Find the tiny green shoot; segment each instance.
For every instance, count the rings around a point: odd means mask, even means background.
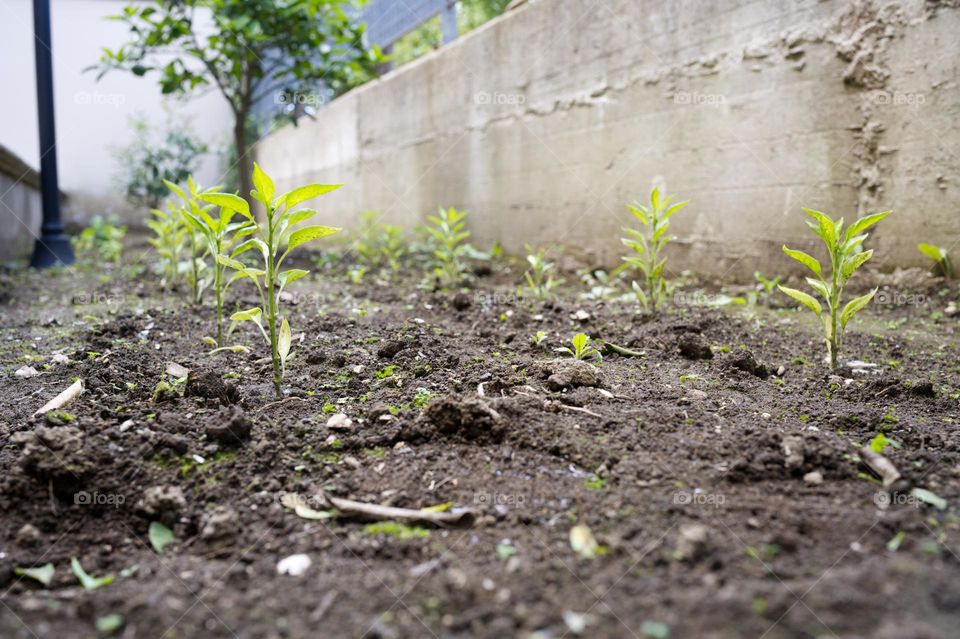
[[[645,311],[656,313],[667,298],[668,283],[663,274],[667,258],[661,256],[663,250],[675,237],[668,233],[670,225],[669,218],[688,204],[688,201],[672,204],[673,195],[661,199],[658,187],[654,188],[651,193],[649,206],[637,202],[627,207],[642,225],[642,229],[622,228],[630,236],[621,240],[624,245],[633,250],[635,254],[621,258],[628,264],[640,270],[643,276],[642,285],[632,281],[632,287],[639,302]]]
[[[593,357],[598,360],[602,360],[602,356],[599,350],[589,346],[590,338],[583,333],[577,333],[570,341],[573,348],[565,347],[559,347],[554,349],[555,352],[567,354],[573,357],[577,360],[583,360],[589,357]]]

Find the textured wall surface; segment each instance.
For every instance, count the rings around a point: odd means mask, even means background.
[[[469,226],[479,244],[499,239],[509,251],[521,251],[524,242],[564,247],[610,265],[622,254],[620,227],[629,219],[624,203],[646,197],[652,184],[661,184],[693,202],[674,218],[673,270],[687,268],[717,275],[743,275],[759,268],[770,273],[791,267],[778,250],[782,242],[812,247],[800,207],[813,207],[847,217],[892,207],[897,213],[879,226],[872,241],[882,265],[923,263],[914,245],[926,239],[960,252],[960,76],[960,10],[956,1],[855,2],[835,0],[675,0],[540,0],[525,5],[455,43],[337,100],[314,120],[278,132],[259,144],[258,159],[283,188],[304,181],[346,182],[346,187],[317,203],[326,222],[350,226],[361,209],[381,210],[392,221],[413,224],[442,204],[470,211]]]

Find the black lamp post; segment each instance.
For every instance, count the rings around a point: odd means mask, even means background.
[[[38,113],[40,148],[41,199],[43,214],[40,237],[36,242],[30,264],[34,267],[42,268],[60,264],[70,264],[74,262],[73,251],[61,220],[56,155],[56,144],[54,110],[50,15],[49,0],[33,0]]]

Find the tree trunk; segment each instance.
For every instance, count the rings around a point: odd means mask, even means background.
[[[248,147],[246,124],[247,114],[237,115],[234,128],[234,139],[237,156],[237,167],[239,174],[239,178],[240,196],[252,204],[253,200],[250,193],[253,188],[252,180],[253,162],[252,149]]]

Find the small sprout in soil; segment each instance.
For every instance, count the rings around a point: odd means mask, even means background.
[[[533,345],[537,347],[541,346],[546,340],[548,336],[547,332],[543,331],[537,331],[531,338]]]
[[[554,280],[553,276],[554,264],[545,260],[546,250],[542,248],[534,250],[530,244],[525,244],[527,254],[526,259],[530,266],[524,275],[529,292],[534,297],[541,300],[548,298],[551,294],[553,289],[560,284],[563,280]]]
[[[886,217],[891,211],[872,214],[858,219],[843,233],[843,217],[835,221],[820,211],[803,209],[813,220],[806,223],[824,241],[830,260],[830,272],[826,273],[818,260],[806,253],[783,246],[783,252],[806,267],[817,277],[806,277],[808,285],[825,300],[827,305],[825,310],[816,298],[799,290],[778,285],[779,289],[815,313],[822,325],[822,330],[827,346],[827,354],[831,368],[837,367],[843,333],[849,320],[867,306],[877,292],[876,288],[864,295],[853,299],[841,308],[843,288],[856,270],[872,257],[873,250],[863,250],[862,245],[869,235],[866,230]]]
[[[669,626],[662,622],[651,620],[645,620],[641,623],[640,630],[643,636],[653,639],[667,639],[670,633]]]
[[[412,402],[413,407],[419,410],[425,409],[429,403],[432,397],[432,393],[424,387],[418,387]]]
[[[584,333],[579,333],[570,339],[573,349],[566,347],[558,347],[553,351],[570,355],[577,360],[583,360],[589,357],[593,357],[598,360],[602,360],[602,356],[599,350],[588,346],[590,339]]]
[[[397,368],[397,366],[393,364],[386,366],[382,369],[375,371],[375,376],[379,379],[384,379],[389,378],[393,376]]]
[[[906,535],[904,531],[898,531],[895,536],[890,539],[886,544],[886,548],[888,552],[896,552],[900,547]]]
[[[517,553],[516,547],[508,540],[504,540],[497,544],[496,549],[497,556],[502,560],[505,561]]]
[[[250,194],[263,204],[266,212],[264,222],[254,220],[248,202],[238,196],[226,193],[207,193],[199,195],[202,200],[240,214],[255,225],[255,236],[245,241],[233,249],[230,256],[218,255],[216,259],[239,273],[233,277],[248,278],[256,285],[262,305],[231,315],[231,321],[251,321],[255,323],[270,346],[273,368],[273,383],[277,396],[282,395],[281,385],[285,365],[292,343],[292,333],[288,318],[280,316],[279,301],[283,289],[292,282],[307,275],[308,271],[296,268],[281,271],[282,263],[296,247],[334,234],[342,229],[319,225],[294,228],[314,216],[317,211],[310,209],[293,210],[301,203],[336,189],[343,185],[310,184],[296,188],[275,198],[275,187],[271,178],[255,163],[252,177],[255,188]],[[250,268],[235,258],[249,250],[256,250],[262,261],[263,269]],[[267,331],[261,324],[263,317],[267,322]],[[284,244],[287,248],[281,253]]]
[[[686,201],[671,205],[672,195],[661,199],[658,188],[654,188],[651,193],[649,207],[638,202],[628,206],[629,211],[642,223],[642,229],[622,228],[630,237],[622,239],[623,244],[634,251],[635,255],[624,257],[625,262],[641,271],[643,275],[642,285],[632,281],[632,286],[638,300],[646,312],[657,312],[666,298],[669,284],[663,275],[667,257],[661,257],[661,253],[667,244],[675,238],[669,234],[669,218],[689,203]]]
[[[116,613],[113,613],[96,618],[95,624],[97,631],[103,634],[111,634],[121,629],[125,623],[125,618],[121,615]]]
[[[43,414],[44,420],[51,425],[64,425],[76,421],[76,418],[73,414],[63,410],[53,410]]]
[[[883,454],[884,450],[893,443],[882,433],[880,433],[870,440],[869,447],[872,452],[879,454]]]
[[[953,279],[955,275],[952,263],[947,249],[928,243],[920,243],[917,248],[922,253],[934,262],[933,272],[947,279]]]
[[[417,539],[421,539],[429,537],[429,530],[416,526],[409,526],[405,524],[396,522],[379,522],[368,524],[364,528],[364,533],[372,535],[377,535],[381,534],[391,536],[401,540]]]
[[[601,491],[605,489],[607,485],[607,480],[604,478],[596,476],[592,476],[584,481],[584,485],[587,490],[594,491]]]
[[[158,522],[151,522],[148,531],[148,537],[152,547],[158,555],[162,555],[166,546],[174,542],[175,538],[173,533],[169,528]]]
[[[86,590],[95,590],[113,583],[115,578],[113,574],[98,578],[94,578],[85,571],[77,558],[73,557],[71,560],[71,565],[72,571],[82,586]]]
[[[458,285],[463,278],[465,268],[461,259],[467,249],[465,241],[471,234],[465,230],[465,219],[467,214],[452,207],[446,210],[440,209],[438,215],[427,217],[431,225],[426,227],[433,240],[433,254],[437,262],[434,272],[443,286],[450,287]]]
[[[45,586],[49,586],[55,574],[55,568],[51,562],[44,565],[33,568],[21,568],[17,567],[14,571],[17,576],[25,577],[36,581]]]

